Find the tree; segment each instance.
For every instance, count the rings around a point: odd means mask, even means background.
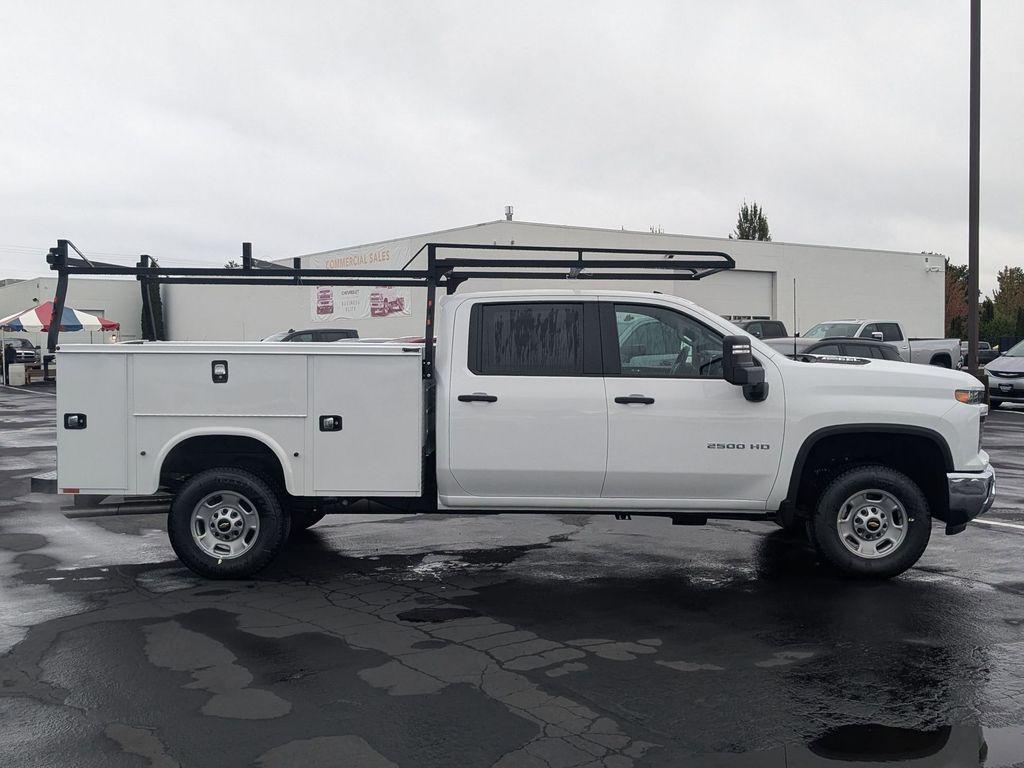
[[[227,269],[238,269],[242,266],[236,261],[232,259],[226,262],[223,266]]]
[[[770,234],[768,222],[762,208],[755,202],[749,205],[745,200],[739,210],[735,232],[729,234],[729,239],[768,241],[772,239]]]
[[[966,265],[957,265],[950,262],[949,258],[945,256],[945,332],[947,337],[965,338],[966,334],[966,326],[968,311],[968,269]]]
[[[995,317],[1015,325],[1018,312],[1024,305],[1024,268],[1006,266],[999,271],[997,278],[997,287],[993,290],[992,297]]]

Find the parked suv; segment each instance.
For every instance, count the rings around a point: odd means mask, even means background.
[[[986,365],[985,369],[988,376],[989,388],[990,407],[998,409],[1004,402],[1019,403],[1024,403],[1024,340]]]
[[[263,342],[333,342],[345,339],[359,339],[358,332],[354,329],[327,328],[323,329],[309,329],[299,330],[291,329],[277,333],[262,339]]]
[[[890,344],[871,339],[829,338],[819,340],[803,338],[768,339],[765,343],[789,357],[797,357],[803,355],[825,355],[854,357],[898,361],[902,359],[896,347]]]

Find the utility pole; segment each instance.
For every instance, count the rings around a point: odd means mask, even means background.
[[[980,174],[980,109],[981,39],[981,0],[971,0],[970,11],[970,56],[969,199],[968,287],[968,365],[971,375],[978,376],[979,308],[979,196]]]

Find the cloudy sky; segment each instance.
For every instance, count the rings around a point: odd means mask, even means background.
[[[281,257],[500,218],[507,202],[523,220],[725,236],[744,197],[764,204],[775,240],[945,253],[967,260],[968,0],[730,0],[690,2],[210,2],[4,2],[0,4],[0,278],[38,275],[46,248],[63,235],[94,255],[154,254],[166,262],[224,262],[248,239],[258,256]],[[1019,187],[1024,177],[1024,1],[983,0],[982,286],[989,289],[1001,264],[1023,264],[1024,218]]]

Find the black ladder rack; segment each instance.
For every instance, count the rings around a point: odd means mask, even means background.
[[[184,267],[163,267],[146,254],[133,267],[89,260],[70,240],[60,239],[46,256],[51,269],[59,274],[54,302],[54,318],[63,316],[69,276],[134,276],[141,284],[143,312],[149,319],[149,335],[154,336],[155,326],[149,287],[154,284],[261,285],[292,286],[394,286],[426,288],[427,296],[424,338],[423,378],[433,379],[435,298],[438,287],[452,295],[468,279],[575,280],[599,279],[624,281],[677,280],[698,280],[736,267],[733,258],[724,252],[670,249],[642,249],[553,246],[426,243],[401,269],[379,270],[303,269],[300,258],[294,258],[290,266],[252,259],[250,243],[243,243],[242,268]],[[448,251],[574,254],[575,258],[535,259],[442,257],[439,252]],[[51,353],[57,349],[60,323],[51,323],[46,346]],[[410,264],[426,250],[426,269],[407,269]]]

